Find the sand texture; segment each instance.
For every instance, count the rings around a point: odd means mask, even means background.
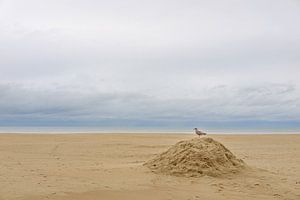
[[[215,177],[227,175],[231,173],[237,173],[246,168],[245,163],[241,159],[237,159],[225,146],[211,138],[205,137],[201,138],[196,138],[189,140],[181,141],[177,143],[170,148],[166,151],[160,154],[153,159],[143,164],[156,172],[171,175],[179,176],[194,177],[198,177],[206,175]]]
[[[199,139],[193,134],[188,135],[180,134],[76,134],[53,135],[47,134],[42,135],[26,134],[0,134],[0,200],[97,200],[101,199],[106,200],[201,200],[223,200],[227,199],[236,200],[278,200],[300,200],[300,135],[207,135],[214,140]],[[170,168],[170,163],[175,162],[180,168],[171,166],[170,170],[179,173],[180,176],[157,171],[143,164],[155,161],[159,164],[163,163]],[[183,155],[180,149],[188,149]],[[181,148],[188,144],[190,148]],[[223,174],[229,168],[229,173]],[[195,155],[196,159],[189,159]],[[230,173],[236,170],[239,173]],[[173,158],[176,153],[180,154]],[[181,175],[186,172],[187,176]],[[244,170],[244,165],[248,166]],[[216,175],[217,170],[220,174]]]

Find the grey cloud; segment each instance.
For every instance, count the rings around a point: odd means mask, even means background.
[[[215,89],[209,89],[210,93],[202,92],[206,94],[197,98],[178,98],[166,99],[140,93],[136,94],[132,93],[102,93],[90,91],[73,91],[68,89],[58,90],[51,89],[47,90],[40,89],[38,90],[27,88],[17,85],[1,85],[0,89],[1,97],[0,102],[1,118],[19,116],[29,117],[38,119],[41,118],[46,120],[53,119],[57,120],[62,119],[66,120],[116,119],[120,120],[124,119],[139,120],[137,119],[152,120],[158,119],[167,120],[185,120],[189,119],[198,120],[255,120],[259,119],[264,120],[279,120],[283,118],[293,120],[299,120],[300,111],[299,108],[299,90],[289,85],[272,85],[255,88],[232,88],[224,87]]]
[[[10,0],[1,0],[0,5],[0,113],[2,120],[18,118],[30,120],[72,120],[115,119],[152,120],[156,119],[171,120],[217,120],[221,121],[232,120],[296,120],[300,119],[299,102],[300,27],[294,24],[300,20],[300,4],[297,0],[279,1],[268,0],[258,1],[186,1],[140,1],[136,0],[124,1],[116,0],[112,1],[78,0],[43,1],[31,0],[26,1]]]

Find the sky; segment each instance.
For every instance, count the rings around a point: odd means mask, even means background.
[[[300,25],[300,0],[227,0],[211,0],[207,1],[195,0],[178,1],[174,0],[126,0],[106,0],[0,0],[0,126],[89,126],[129,128],[186,128],[201,127],[205,129],[224,128],[292,130],[300,130]]]

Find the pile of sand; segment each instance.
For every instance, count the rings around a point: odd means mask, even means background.
[[[178,142],[165,152],[157,156],[153,159],[145,163],[144,165],[150,168],[152,171],[171,175],[193,177],[197,177],[205,175],[212,176],[221,176],[225,174],[238,172],[246,167],[245,163],[241,159],[237,159],[225,146],[211,138],[196,138],[191,140]]]

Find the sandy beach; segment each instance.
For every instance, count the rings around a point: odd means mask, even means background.
[[[208,200],[237,199],[251,200],[264,199],[276,199],[295,200],[300,199],[300,134],[281,135],[208,135],[213,139],[219,141],[238,157],[244,160],[250,168],[242,172],[224,177],[214,177],[206,176],[194,178],[170,176],[154,173],[142,164],[156,155],[166,150],[172,145],[182,140],[187,140],[197,136],[189,134],[61,134],[0,134],[0,200],[41,200],[45,199],[62,200],[94,200],[103,199],[107,200],[160,199],[191,200],[204,199]]]

